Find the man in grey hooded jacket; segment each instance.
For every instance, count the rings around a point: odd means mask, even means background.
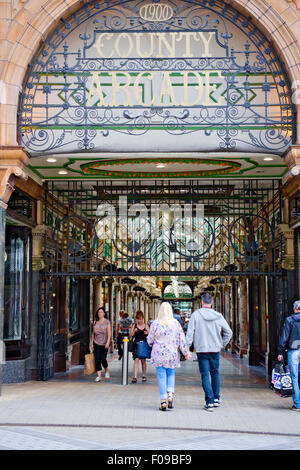
[[[213,298],[208,294],[201,295],[201,308],[193,313],[190,319],[186,337],[187,343],[189,347],[193,342],[196,351],[202,380],[202,384],[205,394],[205,399],[206,403],[205,408],[209,411],[213,411],[215,407],[220,406],[219,356],[220,350],[228,344],[232,336],[232,331],[223,316],[212,308]]]

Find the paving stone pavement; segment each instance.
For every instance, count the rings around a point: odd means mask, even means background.
[[[176,371],[176,386],[175,409],[163,413],[158,410],[159,398],[154,368],[148,362],[147,383],[132,384],[121,386],[121,362],[114,359],[110,364],[111,379],[102,383],[94,383],[95,376],[84,377],[82,367],[74,367],[66,374],[57,374],[51,381],[4,385],[0,405],[0,449],[11,449],[78,450],[84,449],[113,450],[146,449],[159,450],[244,449],[300,449],[300,414],[291,411],[291,399],[282,399],[266,387],[263,369],[247,367],[245,361],[234,357],[229,353],[224,353],[221,362],[221,390],[222,406],[211,414],[203,409],[204,399],[197,362],[192,360],[181,364],[181,368]]]

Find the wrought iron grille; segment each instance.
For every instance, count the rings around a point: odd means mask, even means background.
[[[283,250],[282,239],[275,229],[281,222],[281,184],[279,180],[236,180],[216,180],[205,182],[188,180],[180,181],[169,180],[161,181],[82,181],[48,182],[45,210],[45,223],[48,227],[48,234],[45,238],[44,249],[47,276],[82,275],[86,276],[105,275],[121,276],[136,275],[212,275],[223,276],[280,273]]]
[[[39,305],[38,328],[38,340],[37,363],[37,380],[47,380],[54,375],[54,357],[55,345],[54,341],[55,329],[55,317],[51,308],[51,296],[56,292],[55,281],[48,278],[40,278],[40,300]]]
[[[115,149],[118,143],[114,136],[121,133],[124,137],[121,145],[131,151],[139,146],[144,150],[153,144],[144,135],[151,133],[159,134],[160,141],[169,136],[177,136],[177,141],[169,139],[168,150],[173,144],[182,151],[193,141],[204,150],[221,149],[225,150],[264,151],[282,154],[295,139],[295,109],[291,101],[292,92],[287,75],[281,62],[269,41],[251,21],[227,3],[219,0],[168,0],[172,12],[171,17],[162,21],[154,21],[143,16],[142,9],[146,2],[137,0],[123,1],[110,0],[105,2],[89,2],[67,19],[62,19],[60,24],[46,40],[29,66],[24,85],[19,108],[19,141],[32,154],[100,150],[106,147]],[[149,57],[133,53],[125,57],[103,56],[96,53],[99,35],[119,37],[122,32],[138,38],[141,34],[176,34],[175,42],[184,34],[213,34],[218,53],[195,56],[188,51],[184,54],[171,53],[169,57]],[[142,91],[142,96],[132,103],[124,101],[116,103],[110,95],[113,73],[124,76],[118,85],[132,95],[135,81],[140,74],[139,87]],[[154,82],[151,78],[154,73],[159,74],[159,82],[167,72],[177,104],[162,100],[151,102],[152,86]],[[197,80],[202,80],[207,99],[194,105],[188,105],[183,98],[179,104],[175,95],[181,90],[188,75],[190,88],[197,87]],[[234,38],[233,28],[241,34],[243,39]],[[131,81],[130,86],[125,84],[127,80]],[[104,90],[100,97],[100,87]]]

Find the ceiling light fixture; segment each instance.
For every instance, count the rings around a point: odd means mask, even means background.
[[[266,157],[265,156],[264,161],[272,161],[275,159],[272,157]]]
[[[162,163],[158,164],[155,166],[158,168],[164,168],[165,166],[165,164],[160,164]]]
[[[60,175],[65,175],[69,173],[65,170],[62,170],[58,172]]]
[[[58,161],[57,160],[56,158],[47,158],[47,160],[46,161],[50,163],[54,163]]]

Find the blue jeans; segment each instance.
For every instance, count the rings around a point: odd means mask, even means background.
[[[288,353],[288,364],[290,368],[294,391],[293,399],[294,405],[295,407],[300,409],[300,397],[299,384],[300,362],[300,350],[289,350]]]
[[[173,392],[174,394],[175,386],[175,369],[160,367],[156,367],[156,372],[158,381],[158,385],[161,399],[166,399],[167,397],[167,393],[169,392]]]
[[[197,353],[199,368],[202,380],[202,386],[205,393],[205,398],[206,404],[213,404],[215,399],[220,399],[219,363],[219,353]]]

